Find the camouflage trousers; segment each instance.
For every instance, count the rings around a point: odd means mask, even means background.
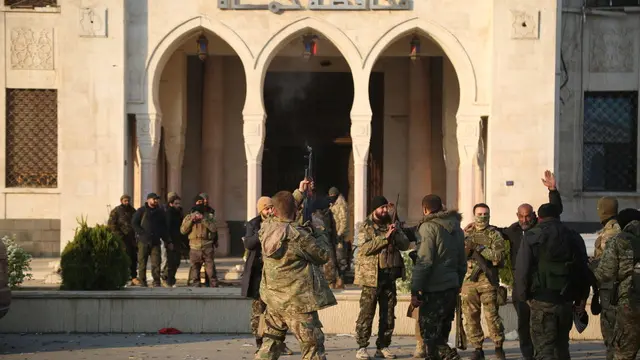
[[[612,290],[609,288],[600,288],[600,298],[602,307],[602,311],[600,315],[600,319],[601,331],[606,349],[606,360],[613,360],[615,350],[612,342],[616,321],[616,307],[610,304]]]
[[[267,308],[265,315],[265,327],[263,335],[263,343],[255,355],[254,359],[259,360],[263,359],[274,360],[279,359],[281,354],[286,333],[289,328],[299,342],[302,354],[302,360],[326,360],[324,344],[324,334],[322,331],[322,325],[319,319],[317,312],[293,314],[283,313],[277,312]]]
[[[343,279],[349,265],[348,256],[348,250],[345,241],[344,237],[339,237],[336,246],[336,256],[338,272],[338,276]]]
[[[426,293],[423,299],[423,303],[420,307],[419,312],[419,320],[421,335],[425,345],[427,354],[427,359],[444,359],[448,360],[459,359],[457,352],[448,345],[448,340],[455,314],[455,307],[457,302],[458,288],[438,292]]]
[[[263,336],[259,333],[259,327],[260,319],[261,315],[265,312],[266,308],[266,304],[259,298],[252,301],[251,314],[251,318],[250,322],[251,332],[257,340]]]
[[[377,305],[379,305],[379,313],[378,336],[375,344],[378,349],[386,348],[391,344],[391,340],[395,324],[395,307],[397,302],[396,295],[396,287],[395,282],[389,277],[379,274],[378,287],[373,287],[363,286],[360,299],[360,311],[356,323],[356,340],[360,348],[368,346],[370,337],[372,332],[372,327]]]
[[[481,277],[478,282],[474,282],[466,281],[463,285],[461,293],[463,317],[464,317],[464,329],[470,345],[477,349],[481,349],[485,337],[481,325],[481,313],[484,309],[484,316],[489,332],[489,336],[497,347],[502,347],[505,338],[502,320],[499,315],[499,307],[497,303],[497,289],[489,283],[486,277]]]
[[[534,350],[534,358],[537,360],[570,360],[569,343],[569,334],[573,324],[573,315],[572,304],[568,302],[558,304],[534,300],[529,301],[531,313],[530,324],[531,334]]]
[[[612,339],[612,344],[614,348],[614,360],[635,360],[640,348],[640,326],[637,325],[640,323],[640,311],[631,308],[626,304],[619,304],[616,313],[616,323]]]

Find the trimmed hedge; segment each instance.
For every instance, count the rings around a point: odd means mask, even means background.
[[[104,225],[88,226],[85,218],[79,220],[79,226],[76,230],[73,241],[67,244],[61,256],[61,264],[62,290],[115,290],[122,289],[128,281],[130,260],[126,252],[125,245],[120,237],[112,232]]]

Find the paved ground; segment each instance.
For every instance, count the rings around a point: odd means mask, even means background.
[[[124,359],[129,360],[164,359],[199,360],[231,360],[252,359],[255,348],[252,338],[248,336],[204,335],[167,335],[145,334],[79,335],[74,334],[50,335],[0,335],[0,358],[7,360],[29,359],[40,360]],[[329,359],[355,358],[355,342],[352,336],[327,336],[326,344]],[[602,343],[580,342],[571,345],[573,360],[594,359],[605,360]],[[411,359],[415,343],[412,337],[400,337],[394,339],[393,348],[400,359]],[[511,341],[506,344],[508,359],[519,359],[519,354],[516,342]],[[299,347],[292,338],[288,338],[295,353],[293,356],[286,356],[282,359],[300,359]],[[488,350],[486,359],[491,359],[493,352]],[[469,356],[467,352],[462,356]]]

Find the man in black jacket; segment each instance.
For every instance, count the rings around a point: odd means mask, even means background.
[[[569,333],[571,329],[574,309],[578,313],[584,313],[586,300],[589,296],[590,280],[586,248],[583,240],[578,234],[561,223],[559,219],[560,213],[557,206],[548,203],[539,207],[538,214],[540,218],[532,229],[526,232],[517,259],[518,265],[515,275],[514,299],[523,302],[529,301],[531,313],[531,335],[536,359],[570,359],[569,348]]]
[[[132,219],[132,225],[137,236],[138,256],[138,280],[136,283],[143,287],[147,287],[146,276],[146,268],[149,257],[151,257],[151,271],[153,279],[153,286],[157,287],[161,286],[160,268],[161,262],[161,239],[166,237],[166,219],[163,211],[159,206],[159,196],[154,193],[149,193],[145,204],[137,210]]]
[[[166,239],[163,239],[167,254],[166,269],[163,268],[163,274],[166,278],[166,287],[175,287],[176,281],[175,275],[180,264],[181,252],[185,244],[186,237],[179,231],[184,217],[182,212],[181,203],[181,199],[178,195],[174,195],[169,198],[168,205],[165,211],[168,235]]]
[[[498,229],[510,246],[511,272],[515,273],[518,251],[526,230],[527,231],[536,225],[538,220],[535,212],[530,204],[526,203],[518,206],[517,215],[518,221],[506,228],[500,228]],[[513,304],[517,313],[518,318],[517,329],[521,352],[524,360],[533,360],[534,356],[530,330],[530,309],[527,303],[513,299]],[[555,177],[551,172],[547,170],[544,175],[543,184],[549,189],[549,203],[554,204],[558,210],[560,215],[563,211],[562,199],[556,187],[556,181]],[[518,292],[514,283],[513,293]]]
[[[263,221],[268,221],[272,215],[273,205],[270,197],[261,197],[257,203],[258,216],[257,216],[246,223],[246,233],[243,239],[244,246],[248,253],[242,277],[241,288],[241,295],[248,298],[252,298],[251,330],[256,340],[256,345],[258,349],[262,346],[262,334],[259,333],[259,325],[260,317],[264,312],[266,308],[266,304],[260,299],[260,286],[262,275],[263,262],[262,261],[262,249],[258,234]],[[281,354],[290,355],[294,353],[284,344],[284,348]]]

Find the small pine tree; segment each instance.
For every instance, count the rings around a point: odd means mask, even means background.
[[[122,238],[110,231],[106,225],[87,226],[86,218],[82,218],[78,221],[79,226],[76,230],[74,238],[65,248],[61,257],[61,272],[62,282],[61,289],[66,290],[115,290],[123,288],[128,279],[130,262]]]

